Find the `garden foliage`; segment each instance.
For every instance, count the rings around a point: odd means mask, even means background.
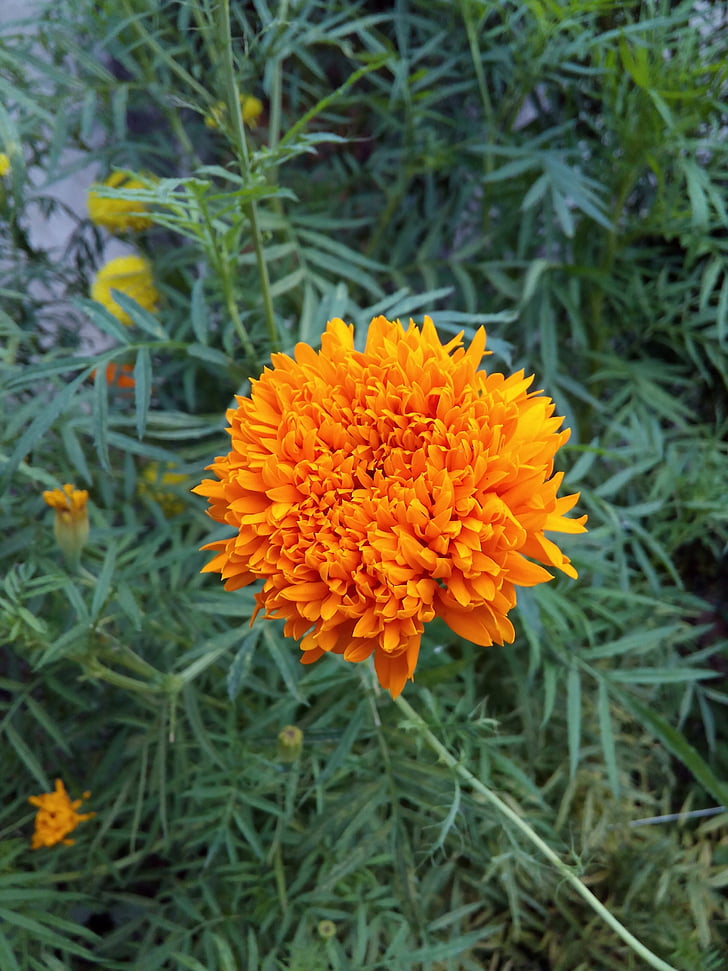
[[[329,655],[307,667],[278,622],[252,618],[255,587],[225,593],[217,577],[203,574],[202,544],[227,537],[191,490],[228,446],[223,414],[279,352],[318,342],[332,316],[353,322],[361,348],[372,316],[432,318],[443,341],[487,327],[490,371],[534,373],[572,433],[556,459],[590,532],[559,541],[580,574],[519,591],[514,645],[475,647],[435,619],[426,627],[416,675],[404,695],[453,754],[512,806],[644,944],[680,970],[718,969],[728,961],[728,841],[724,815],[632,825],[648,817],[728,805],[725,559],[728,536],[728,236],[726,232],[728,14],[723,3],[616,0],[399,0],[390,4],[332,0],[233,1],[213,0],[56,0],[32,21],[4,26],[0,47],[0,149],[10,164],[0,180],[0,564],[0,966],[4,971],[316,969],[637,969],[645,966],[510,826],[437,759],[366,666]],[[33,796],[52,792],[56,777],[85,811],[70,844],[32,849]],[[43,495],[67,484],[88,492],[88,537],[79,556],[62,554]],[[95,222],[84,208],[64,212],[74,229],[63,248],[48,246],[41,227],[62,209],[55,185],[87,174]],[[146,275],[130,290],[99,273],[120,252]]]

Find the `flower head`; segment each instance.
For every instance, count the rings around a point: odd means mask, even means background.
[[[4,153],[0,153],[0,177],[3,177],[9,173],[11,168],[10,163],[9,157]]]
[[[110,198],[99,195],[99,190],[106,188],[135,190],[147,188],[144,182],[129,176],[124,171],[114,170],[102,183],[94,183],[89,190],[87,200],[89,216],[92,222],[111,231],[142,230],[152,225],[153,221],[145,214],[149,208],[142,202],[119,198]]]
[[[112,295],[112,290],[118,290],[133,299],[143,308],[153,313],[156,309],[159,301],[159,295],[154,285],[151,267],[147,260],[140,256],[132,254],[115,258],[106,263],[97,273],[92,284],[91,291],[91,298],[100,303],[123,324],[131,325],[133,321],[127,312],[121,308]]]
[[[258,119],[263,111],[263,104],[257,97],[240,93],[239,99],[243,123],[252,129],[256,127]],[[204,120],[206,126],[213,129],[220,129],[227,114],[227,109],[224,102],[220,101],[214,104],[207,115],[205,115]]]
[[[579,496],[556,497],[563,474],[553,472],[554,453],[569,437],[549,397],[528,390],[532,380],[521,371],[509,377],[478,370],[486,342],[482,327],[466,351],[460,334],[443,346],[429,317],[421,328],[378,317],[371,322],[364,352],[354,350],[353,327],[336,318],[328,323],[319,354],[306,344],[297,344],[294,359],[280,353],[227,416],[232,450],[209,466],[215,476],[192,490],[209,498],[211,518],[234,527],[233,536],[206,545],[216,554],[203,571],[219,572],[229,590],[263,580],[256,601],[267,617],[285,619],[285,634],[301,639],[302,661],[309,664],[330,651],[358,663],[373,654],[379,682],[396,696],[413,676],[425,623],[439,615],[456,633],[480,645],[514,641],[514,630],[506,615],[516,602],[516,586],[531,586],[552,578],[533,558],[575,577],[577,572],[545,532],[584,532],[583,521],[565,518]]]
[[[95,812],[85,813],[77,813],[83,802],[90,797],[90,792],[83,792],[83,799],[71,800],[61,779],[56,779],[54,792],[29,797],[28,802],[38,808],[31,846],[33,850],[43,847],[51,847],[61,842],[67,845],[73,845],[74,840],[65,838],[74,830],[79,823],[95,816]]]
[[[78,490],[71,484],[67,483],[62,488],[42,492],[46,504],[55,510],[54,533],[59,546],[65,555],[72,561],[77,559],[88,538],[89,524],[87,506],[88,490]]]

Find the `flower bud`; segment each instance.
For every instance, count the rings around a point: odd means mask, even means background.
[[[47,505],[55,510],[54,533],[59,546],[66,557],[72,562],[76,563],[89,536],[89,525],[87,508],[88,492],[84,490],[78,490],[71,484],[65,484],[63,488],[43,492],[43,498]]]
[[[293,763],[299,758],[301,753],[303,740],[303,733],[301,729],[294,725],[288,725],[281,730],[278,736],[278,756],[280,760],[285,763]]]
[[[317,928],[319,936],[324,940],[329,940],[336,936],[336,925],[331,919],[324,919],[319,922]]]

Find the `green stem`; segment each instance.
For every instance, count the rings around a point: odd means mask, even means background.
[[[271,84],[269,135],[269,146],[272,154],[274,154],[279,141],[281,122],[282,92],[282,57],[276,57]],[[284,25],[288,14],[288,0],[281,0],[277,16],[280,23]]]
[[[126,645],[120,644],[118,648],[102,649],[98,651],[96,655],[123,665],[132,671],[146,678],[153,684],[160,684],[165,676],[157,669],[147,662]]]
[[[638,956],[658,971],[678,971],[674,967],[663,961],[631,934],[574,873],[531,827],[526,821],[456,759],[428,728],[425,722],[400,695],[395,702],[408,719],[415,725],[434,752],[474,790],[488,801],[498,812],[512,823],[539,851],[571,886]]]
[[[629,170],[618,189],[612,208],[612,227],[608,232],[602,256],[598,268],[599,276],[604,279],[611,273],[616,258],[619,224],[629,194],[634,184],[633,174]],[[598,278],[590,302],[590,325],[595,335],[594,345],[597,353],[604,349],[605,337],[601,323],[605,293],[603,286]]]
[[[248,357],[252,361],[256,361],[256,351],[240,316],[234,294],[234,286],[230,272],[230,263],[220,251],[217,242],[217,237],[209,217],[207,207],[203,204],[201,208],[202,217],[206,226],[209,252],[221,282],[227,311]]]
[[[245,182],[249,184],[251,180],[250,162],[240,103],[240,93],[234,69],[230,23],[230,0],[222,0],[217,8],[219,19],[218,28],[222,51],[222,65],[229,115],[232,121],[234,137],[241,174]],[[270,281],[264,253],[263,243],[254,200],[243,206],[250,223],[251,233],[256,259],[265,319],[269,335],[271,350],[275,351],[280,348],[271,293]]]
[[[99,679],[115,686],[134,693],[147,695],[160,693],[160,686],[141,681],[135,678],[131,678],[103,665],[100,661],[95,659],[83,665],[87,676]]]
[[[164,63],[178,78],[201,98],[203,104],[207,102],[209,96],[207,90],[185,69],[175,59],[169,52],[165,50],[152,34],[142,25],[140,15],[132,9],[127,0],[123,0],[124,11],[128,18],[131,25],[145,45],[151,50],[159,63]]]

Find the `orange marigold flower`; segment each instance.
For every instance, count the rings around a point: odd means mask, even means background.
[[[73,845],[74,840],[65,838],[74,830],[79,823],[95,816],[95,812],[83,813],[76,812],[90,796],[90,792],[83,792],[83,799],[71,800],[61,779],[56,779],[54,792],[29,797],[28,802],[38,808],[31,846],[33,850],[43,847],[51,847],[61,842],[67,845]]]
[[[76,561],[89,536],[89,523],[87,505],[89,491],[76,489],[74,485],[67,483],[60,489],[43,491],[43,500],[47,505],[55,510],[54,533],[59,546],[65,555]]]
[[[528,389],[533,379],[522,371],[510,376],[478,370],[487,338],[481,327],[466,351],[460,334],[443,346],[429,316],[420,330],[411,320],[408,328],[379,316],[371,322],[364,352],[355,351],[353,327],[336,318],[328,323],[319,353],[299,342],[294,357],[274,353],[272,364],[227,414],[232,450],[209,466],[216,476],[192,490],[209,498],[211,518],[234,527],[234,536],[206,545],[216,554],[203,572],[219,572],[231,591],[261,579],[257,602],[267,617],[285,619],[285,634],[301,639],[302,661],[309,664],[330,651],[358,663],[373,654],[379,681],[396,697],[414,673],[424,625],[438,615],[456,633],[479,645],[514,641],[514,628],[506,616],[516,602],[516,587],[536,585],[552,577],[534,558],[576,578],[575,569],[545,532],[583,533],[585,519],[567,519],[579,495],[556,498],[563,475],[552,471],[555,452],[570,437],[550,398]]]
[[[118,364],[112,361],[107,364],[105,370],[107,386],[121,390],[128,390],[135,388],[134,369],[130,363],[124,363]],[[90,372],[89,377],[91,381],[95,380],[97,371],[95,369]]]

